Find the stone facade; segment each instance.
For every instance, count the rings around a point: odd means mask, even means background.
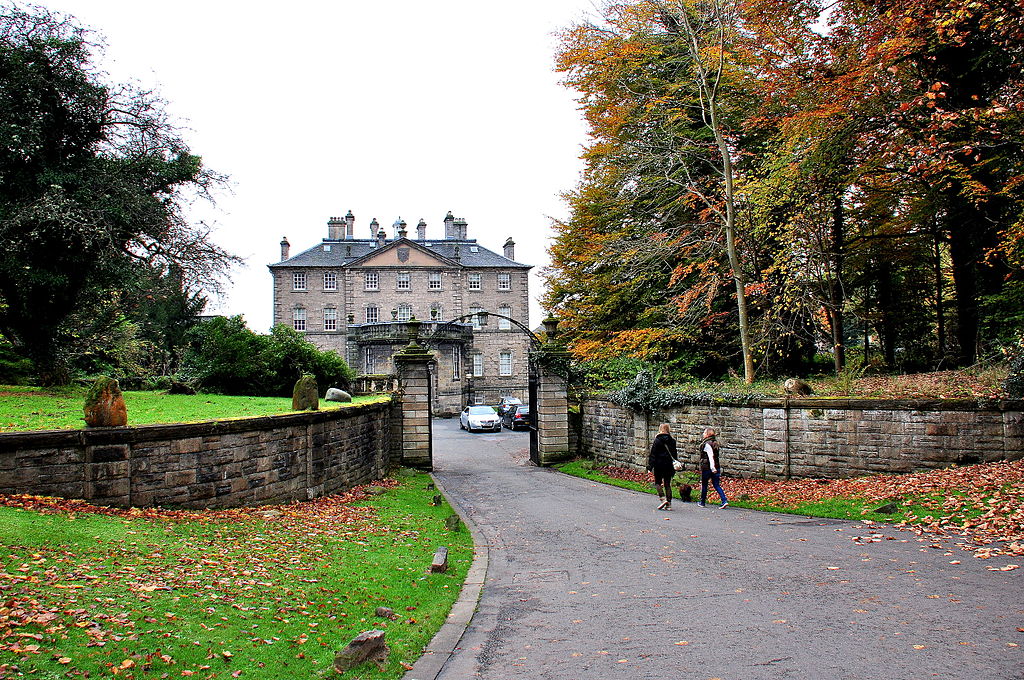
[[[351,212],[344,218],[331,218],[328,223],[328,239],[292,257],[286,240],[282,242],[282,262],[269,265],[274,281],[274,324],[285,324],[300,330],[317,346],[338,352],[359,374],[378,375],[395,373],[392,357],[407,341],[401,322],[412,316],[427,323],[420,335],[437,357],[433,390],[435,411],[458,411],[470,390],[476,403],[496,403],[503,395],[526,399],[529,338],[515,324],[492,316],[485,325],[469,318],[458,324],[443,323],[481,310],[509,317],[528,328],[528,274],[531,267],[514,261],[514,244],[509,238],[500,256],[467,237],[467,223],[448,214],[444,219],[445,239],[427,239],[427,224],[421,219],[415,238],[409,238],[404,221],[395,222],[391,240],[375,220],[370,223],[370,238],[355,239],[355,219]]]
[[[389,402],[315,412],[190,424],[0,434],[0,493],[24,493],[86,499],[101,505],[146,507],[156,505],[187,508],[217,508],[298,501],[346,491],[352,487],[384,477],[391,465],[394,444],[391,424],[397,407]]]
[[[999,402],[984,406],[972,401],[895,401],[815,398],[761,401],[751,405],[685,406],[645,416],[601,398],[589,398],[582,403],[581,451],[599,462],[637,469],[645,467],[650,444],[661,422],[670,422],[682,456],[691,470],[697,466],[697,448],[704,427],[716,428],[723,448],[723,469],[735,476],[772,478],[805,477],[844,478],[879,472],[908,472],[970,463],[1016,460],[1024,457],[1024,402]]]

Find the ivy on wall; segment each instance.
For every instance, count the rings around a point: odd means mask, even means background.
[[[686,405],[700,405],[707,406],[726,403],[733,404],[750,404],[761,399],[768,398],[766,394],[753,392],[741,394],[714,392],[688,392],[659,388],[652,373],[645,370],[638,373],[629,385],[606,395],[613,402],[620,406],[642,413],[646,413]]]

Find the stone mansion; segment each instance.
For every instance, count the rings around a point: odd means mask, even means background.
[[[328,233],[322,242],[291,257],[288,239],[281,241],[281,262],[269,265],[273,278],[273,323],[292,326],[321,348],[339,352],[357,373],[368,375],[393,374],[391,356],[408,342],[404,322],[413,317],[424,322],[419,336],[438,358],[433,378],[434,412],[455,411],[467,402],[496,403],[502,396],[516,396],[526,401],[529,336],[513,323],[499,317],[475,316],[479,311],[497,313],[528,327],[528,274],[531,266],[514,261],[514,242],[509,237],[500,256],[467,237],[467,222],[448,213],[444,219],[444,239],[428,239],[426,221],[417,223],[415,238],[410,238],[404,220],[394,222],[392,239],[374,218],[369,224],[369,238],[355,238],[355,219],[350,210],[344,218],[332,217],[328,222]],[[458,323],[447,322],[473,313]]]

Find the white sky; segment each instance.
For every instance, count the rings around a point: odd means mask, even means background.
[[[104,67],[115,80],[156,87],[169,104],[169,112],[186,124],[185,140],[210,168],[231,176],[232,192],[220,195],[214,215],[196,211],[215,226],[215,241],[246,260],[247,266],[235,272],[227,295],[209,311],[244,315],[252,329],[266,332],[272,320],[271,281],[266,265],[278,261],[281,236],[288,236],[293,255],[326,237],[328,217],[354,211],[356,238],[367,238],[373,216],[388,229],[399,215],[408,222],[411,235],[420,217],[428,222],[428,238],[443,238],[442,218],[448,210],[468,221],[468,235],[499,254],[507,236],[515,239],[517,261],[533,264],[531,325],[539,324],[540,269],[546,264],[551,217],[566,217],[567,210],[558,193],[575,188],[582,164],[578,157],[587,132],[570,91],[560,86],[553,65],[557,30],[593,12],[592,0],[522,0],[514,4],[476,0],[415,0],[264,3],[229,0],[180,0],[170,3],[111,0],[43,0],[45,7],[68,13],[107,39]]]

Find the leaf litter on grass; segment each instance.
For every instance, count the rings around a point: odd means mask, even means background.
[[[730,498],[748,495],[756,505],[791,508],[838,499],[853,499],[868,505],[881,504],[896,500],[901,505],[913,507],[903,520],[896,523],[898,527],[938,537],[960,537],[968,540],[961,546],[975,553],[975,557],[986,558],[997,555],[1024,555],[1024,460],[962,466],[905,474],[880,474],[852,479],[823,479],[767,480],[751,478],[722,478],[723,487]],[[649,473],[626,468],[608,466],[594,470],[611,477],[644,483],[652,481]]]
[[[360,487],[345,494],[289,505],[206,511],[96,507],[84,501],[22,495],[0,496],[0,505],[32,512],[40,523],[49,515],[60,516],[68,540],[31,540],[5,536],[6,569],[0,569],[0,658],[0,678],[28,657],[42,657],[79,675],[82,653],[94,655],[92,668],[104,675],[127,677],[167,677],[160,674],[237,678],[240,653],[269,645],[282,646],[293,667],[302,660],[325,667],[338,644],[336,627],[351,621],[358,627],[372,609],[371,599],[388,596],[390,583],[330,583],[327,578],[338,555],[325,545],[342,542],[355,552],[355,561],[382,540],[409,546],[418,540],[416,529],[397,530],[378,524],[375,509],[354,504],[370,498]],[[108,535],[92,535],[96,515],[123,521],[124,531],[110,530]],[[290,621],[301,621],[301,632],[285,639],[274,633]],[[396,567],[398,578],[415,586],[421,574]],[[393,489],[400,483],[387,479],[375,485]],[[154,540],[159,535],[175,535],[171,544]]]

